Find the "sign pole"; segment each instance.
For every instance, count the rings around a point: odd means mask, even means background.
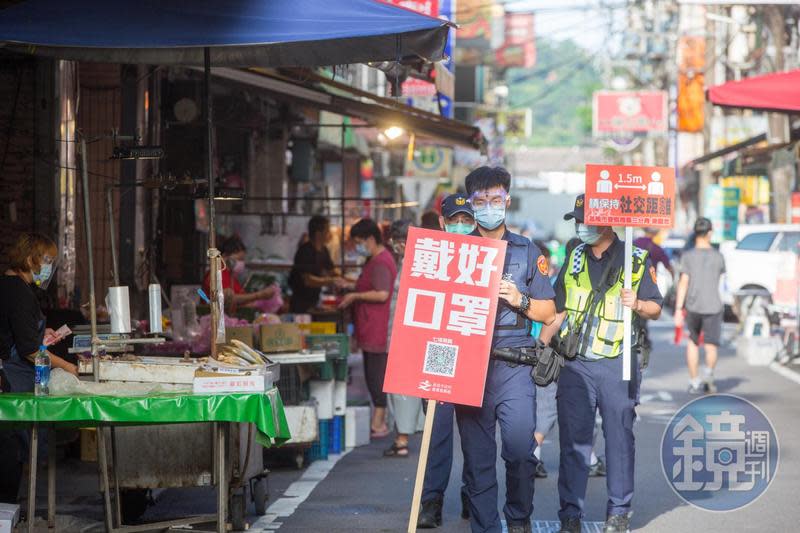
[[[408,526],[407,533],[415,533],[417,529],[418,516],[420,510],[421,498],[427,463],[433,423],[437,401],[430,399],[427,402],[425,422],[418,462],[410,516]]]
[[[623,381],[630,381],[631,377],[631,347],[632,325],[632,309],[626,306],[623,309]],[[624,289],[632,289],[632,266],[633,244],[633,228],[629,226],[625,228],[624,255]]]

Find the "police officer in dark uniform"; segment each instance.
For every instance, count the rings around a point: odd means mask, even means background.
[[[531,532],[530,519],[533,508],[534,481],[537,461],[534,455],[535,405],[536,388],[529,367],[490,359],[482,407],[456,406],[456,414],[461,438],[472,533],[500,533],[502,529],[497,504],[496,450],[495,427],[499,421],[502,444],[501,454],[506,464],[506,503],[503,509],[509,533]],[[539,249],[526,238],[508,231],[505,226],[505,214],[510,202],[510,174],[503,168],[479,167],[466,177],[465,183],[478,227],[472,235],[505,240],[507,245],[498,309],[491,350],[534,347],[536,340],[530,335],[532,319],[550,325],[555,315],[553,292],[547,277],[547,263]]]
[[[421,529],[438,528],[442,522],[442,510],[445,492],[449,482],[453,458],[453,426],[455,409],[452,403],[438,402],[432,427],[430,445],[421,499],[421,507],[417,527]],[[440,228],[448,233],[471,234],[476,228],[473,209],[466,194],[456,193],[446,197],[441,204]],[[461,517],[467,519],[469,515],[466,494],[463,487],[461,494],[462,506]]]
[[[544,327],[540,339],[546,342],[557,335],[556,346],[568,360],[559,377],[557,400],[561,457],[559,479],[561,533],[580,533],[587,485],[596,411],[600,411],[606,446],[608,505],[604,533],[623,533],[628,532],[634,488],[634,423],[641,373],[634,356],[630,382],[622,380],[623,306],[631,308],[634,315],[634,333],[638,319],[656,320],[661,312],[662,298],[656,285],[655,272],[646,250],[633,247],[632,289],[624,289],[624,244],[609,227],[584,225],[584,195],[576,197],[573,211],[564,216],[565,220],[575,219],[576,232],[582,243],[574,248],[564,263],[555,285],[557,316],[553,323]]]

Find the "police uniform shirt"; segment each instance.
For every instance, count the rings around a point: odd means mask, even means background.
[[[512,256],[514,248],[525,248],[522,252],[526,258],[531,258],[531,264],[527,264],[530,280],[526,287],[517,287],[521,292],[528,295],[533,306],[533,300],[550,300],[554,298],[553,288],[547,276],[539,270],[537,263],[542,255],[541,250],[527,238],[506,230],[501,239],[507,242],[506,262],[504,262],[504,274],[508,268],[508,258]],[[533,346],[535,340],[530,335],[530,321],[528,321],[528,327],[520,330],[520,336],[493,336],[492,344],[493,348],[512,348]],[[498,305],[498,313],[503,306],[508,305],[501,299]],[[472,235],[481,236],[477,228]]]
[[[603,272],[608,262],[612,257],[618,247],[619,248],[613,269],[619,272],[624,266],[624,242],[615,236],[612,244],[602,253],[600,259],[595,256],[588,245],[584,246],[584,254],[588,259],[588,272],[592,287],[596,290]],[[645,264],[645,272],[640,282],[637,293],[638,300],[651,301],[662,307],[663,298],[655,282],[655,274],[649,256]],[[556,311],[560,313],[565,311],[566,295],[564,279],[565,275],[571,268],[570,257],[568,256],[558,275],[555,285],[555,301]]]

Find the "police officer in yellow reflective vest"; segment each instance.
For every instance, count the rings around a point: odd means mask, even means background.
[[[543,328],[540,338],[547,343],[557,334],[556,343],[561,354],[570,357],[559,377],[557,399],[560,445],[559,488],[561,533],[580,533],[588,478],[594,424],[597,409],[602,416],[606,455],[608,502],[604,533],[623,533],[628,532],[634,488],[634,438],[633,427],[641,377],[637,358],[632,356],[631,380],[627,382],[622,379],[623,305],[633,310],[634,333],[639,318],[653,320],[659,317],[663,300],[656,285],[655,272],[644,250],[633,247],[632,289],[624,289],[624,245],[610,227],[584,225],[584,195],[576,197],[573,211],[564,216],[565,220],[575,220],[577,234],[582,242],[574,248],[561,269],[554,288],[557,313],[555,322]]]

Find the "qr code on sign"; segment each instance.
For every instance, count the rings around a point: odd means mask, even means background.
[[[449,377],[454,377],[456,366],[458,350],[458,346],[431,342],[427,342],[423,372],[429,374],[444,376]]]

